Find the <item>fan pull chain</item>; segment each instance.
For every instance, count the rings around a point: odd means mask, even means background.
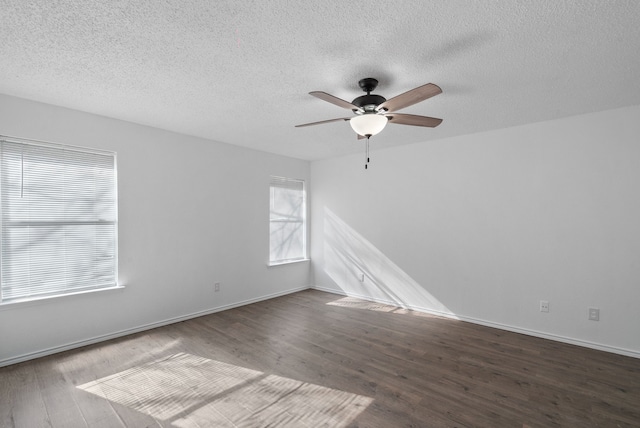
[[[368,169],[368,164],[370,160],[369,157],[369,136],[367,136],[366,141],[366,156],[365,169]]]

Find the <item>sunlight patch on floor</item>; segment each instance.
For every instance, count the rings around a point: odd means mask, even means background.
[[[407,314],[412,312],[411,310],[397,307],[374,302],[369,301],[365,301],[360,299],[350,297],[346,297],[340,299],[329,302],[326,304],[333,306],[345,307],[349,308],[369,310],[379,312],[394,313],[403,314]]]
[[[344,297],[327,303],[327,305],[350,308],[397,314],[410,314],[414,316],[432,318],[440,318],[440,316],[426,313],[380,303],[360,299],[352,297]]]
[[[179,353],[158,361],[146,364],[78,386],[78,388],[136,410],[180,428],[195,427],[250,427],[267,426],[290,427],[314,427],[321,426],[344,427],[356,418],[374,399],[367,397],[249,369],[184,353]]]

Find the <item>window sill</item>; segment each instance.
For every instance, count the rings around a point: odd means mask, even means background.
[[[305,259],[300,259],[292,260],[277,262],[272,262],[268,263],[267,267],[274,267],[292,264],[303,262],[307,262],[311,260],[308,258],[303,258]]]
[[[4,302],[0,302],[0,311],[4,310],[15,309],[28,306],[44,304],[49,303],[53,300],[88,294],[109,292],[122,290],[126,287],[121,285],[117,285],[112,287],[87,290],[64,294],[59,294],[48,296],[38,297],[30,299],[23,299]]]

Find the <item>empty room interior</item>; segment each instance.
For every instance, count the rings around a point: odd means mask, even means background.
[[[640,427],[640,2],[626,0],[400,1],[161,1],[2,0],[0,13],[0,426],[14,428],[71,427]]]

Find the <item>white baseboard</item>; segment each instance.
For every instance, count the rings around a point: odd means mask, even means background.
[[[347,293],[341,290],[319,286],[313,286],[309,288],[321,291],[344,296],[352,297],[383,304],[394,306],[398,306],[415,311],[429,314],[463,321],[498,329],[546,339],[579,346],[603,351],[636,358],[640,358],[640,352],[582,340],[533,330],[516,327],[508,325],[441,311],[436,311],[420,307],[409,305],[400,305],[396,302],[388,300],[375,298],[355,293]]]
[[[221,306],[214,308],[156,322],[82,340],[59,346],[0,360],[0,367],[6,366],[93,344],[187,320],[270,299],[305,290],[309,288],[342,296],[347,296],[394,306],[399,306],[397,302],[351,293],[346,293],[342,290],[338,290],[319,286],[301,287]],[[589,348],[636,358],[640,358],[640,352],[625,349],[567,337],[531,330],[464,316],[413,306],[402,305],[402,307],[415,311],[448,318],[527,335]]]
[[[82,340],[18,356],[0,360],[0,367],[7,366],[65,351],[97,343],[144,331],[191,319],[258,302],[290,294],[309,289],[309,287],[298,287],[300,288],[290,289],[282,292],[274,293],[246,300],[180,316],[151,323],[140,326]]]

